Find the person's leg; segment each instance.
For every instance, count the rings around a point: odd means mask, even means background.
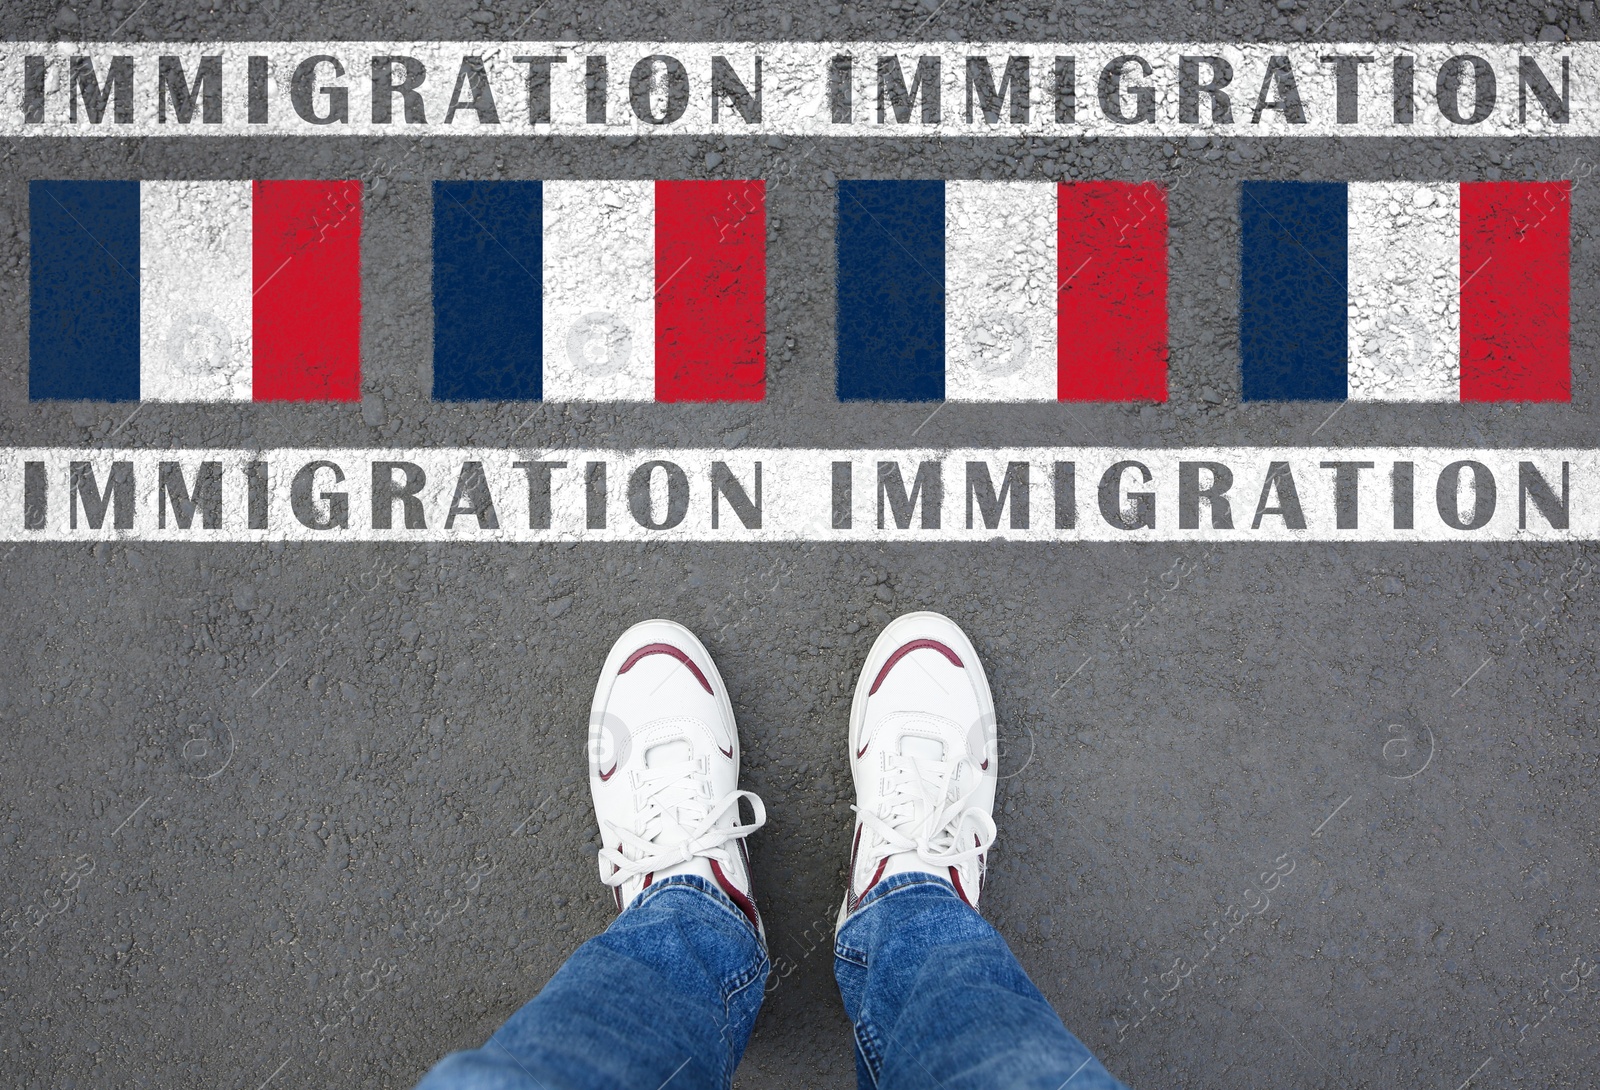
[[[670,1078],[672,1087],[726,1087],[742,1054],[761,1001],[768,970],[767,955],[753,926],[732,901],[700,876],[685,874],[652,885],[606,931],[582,945],[537,996],[515,1013],[481,1048],[450,1055],[424,1079],[418,1090],[566,1090],[577,1088],[660,1086]]]
[[[1107,1090],[1121,1086],[1064,1024],[1027,976],[1000,934],[958,896],[951,884],[930,874],[903,873],[886,879],[869,891],[837,935],[835,969],[846,1010],[854,1028],[858,1071],[862,1087],[943,1087],[947,1090],[998,1087],[1081,1090]]]
[[[741,1057],[762,999],[769,966],[761,920],[753,901],[744,838],[765,823],[765,809],[756,796],[737,789],[740,743],[725,687],[706,649],[686,629],[667,621],[637,624],[618,640],[605,664],[591,709],[589,745],[590,783],[603,845],[599,859],[602,881],[613,888],[621,914],[605,932],[581,946],[535,998],[518,1011],[482,1048],[449,1055],[425,1077],[418,1090],[587,1090],[616,1087],[726,1088]],[[749,800],[756,819],[741,823],[739,800]]]
[[[851,883],[839,916],[834,969],[854,1032],[858,1079],[862,1088],[942,1087],[948,1090],[1005,1086],[1060,1090],[1107,1090],[1121,1086],[1070,1032],[1029,979],[1004,941],[977,912],[986,855],[995,835],[992,813],[997,777],[994,710],[986,676],[971,642],[954,622],[935,613],[916,613],[898,618],[887,627],[868,654],[853,700],[849,740],[858,814],[851,863]]]

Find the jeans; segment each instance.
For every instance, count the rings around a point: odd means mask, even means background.
[[[729,1087],[756,1018],[771,964],[752,924],[720,890],[698,876],[682,874],[648,887],[603,933],[582,945],[535,998],[519,1009],[483,1048],[450,1054],[425,1077],[417,1090],[643,1090]],[[1031,982],[999,934],[944,881],[931,875],[905,872],[875,885],[836,936],[835,973],[854,1032],[858,1081],[862,1090],[910,1087],[958,1090],[1023,1087],[1045,1090],[1117,1090],[1121,1085],[1068,1030]]]

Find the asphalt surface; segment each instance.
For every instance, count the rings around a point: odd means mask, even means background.
[[[583,738],[595,671],[623,627],[654,614],[690,624],[716,655],[740,720],[748,786],[766,800],[771,820],[752,842],[756,885],[779,968],[737,1085],[836,1088],[853,1080],[849,1032],[831,977],[830,927],[846,879],[851,797],[844,742],[850,689],[873,636],[898,611],[938,608],[967,627],[990,670],[1004,745],[999,828],[984,908],[1071,1028],[1132,1086],[1586,1086],[1600,1057],[1595,630],[1600,601],[1592,547],[1457,545],[405,546],[24,544],[0,549],[0,912],[0,1082],[21,1087],[408,1087],[447,1050],[480,1043],[613,914],[595,871]],[[1593,141],[993,140],[503,139],[394,139],[14,141],[0,160],[0,442],[10,445],[718,445],[1287,444],[1592,445],[1596,427],[1594,186],[1573,189],[1573,403],[1569,406],[1418,406],[1238,403],[1236,182],[1243,178],[1559,178],[1600,153]],[[50,177],[372,176],[378,160],[398,162],[366,206],[364,403],[327,407],[32,404],[26,400],[27,180]],[[695,177],[769,177],[770,393],[759,406],[448,406],[429,403],[428,180],[449,177]],[[1171,401],[1162,407],[840,405],[833,400],[832,184],[838,177],[1016,177],[1155,178],[1172,184]],[[1156,11],[1102,4],[718,9],[557,0],[472,22],[463,4],[250,3],[220,7],[12,3],[0,16],[5,39],[496,38],[628,39],[779,38],[1505,40],[1594,35],[1593,6],[1236,5]]]

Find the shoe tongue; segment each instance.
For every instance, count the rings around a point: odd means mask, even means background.
[[[942,761],[944,756],[944,745],[937,739],[912,735],[906,735],[901,738],[900,747],[901,756],[933,761]]]
[[[689,743],[683,740],[677,740],[651,747],[644,754],[645,768],[659,768],[672,764],[685,762],[693,759],[693,750]]]

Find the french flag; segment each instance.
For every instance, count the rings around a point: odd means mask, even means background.
[[[1570,182],[1248,182],[1241,190],[1240,347],[1245,400],[1338,399],[1397,401],[1570,401],[1569,296]]]
[[[1167,389],[1167,200],[1158,183],[1072,182],[913,181],[840,181],[838,186],[837,389],[840,400],[955,401],[1165,401]]]
[[[190,181],[37,181],[30,182],[30,399],[210,401],[354,401],[360,397],[360,251],[363,188],[360,180]]]
[[[765,195],[763,181],[583,181],[439,181],[434,183],[433,286],[434,322],[433,397],[442,400],[511,400],[709,402],[761,400],[765,391],[766,325]]]

